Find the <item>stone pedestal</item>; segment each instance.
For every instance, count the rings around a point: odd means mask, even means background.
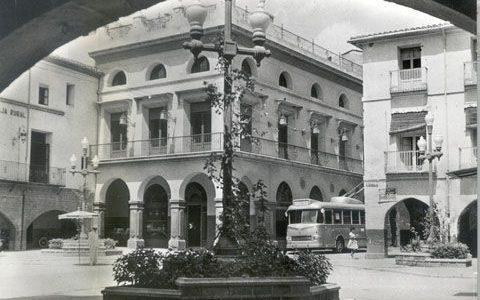
[[[170,202],[171,224],[171,228],[170,239],[168,243],[168,247],[175,250],[186,250],[185,231],[185,200],[181,199],[171,199]]]
[[[135,201],[133,202],[129,202],[130,208],[130,237],[127,243],[128,248],[136,249],[144,246],[144,242],[142,233],[143,229],[143,202],[139,201]]]

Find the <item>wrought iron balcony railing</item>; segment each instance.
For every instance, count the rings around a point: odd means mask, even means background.
[[[223,147],[223,133],[208,134],[134,141],[118,142],[106,144],[92,145],[90,152],[98,155],[100,160],[112,160],[124,158],[156,157],[161,156],[169,156],[216,151],[222,151]],[[335,169],[348,171],[361,174],[363,171],[363,162],[362,160],[314,150],[307,148],[262,138],[253,138],[249,139],[242,139],[239,144],[237,151],[309,164]]]
[[[421,68],[409,69],[390,71],[390,93],[397,93],[417,91],[427,90],[427,68],[423,67]]]
[[[465,62],[464,65],[464,84],[465,86],[472,85],[476,85],[477,83],[477,61],[472,61],[470,62]]]
[[[459,169],[464,169],[477,167],[477,147],[462,147],[464,148],[459,148]]]
[[[0,180],[16,181],[21,182],[29,182],[49,184],[54,185],[65,186],[66,180],[66,169],[64,168],[49,167],[42,165],[33,165],[22,163],[10,161],[0,160]]]
[[[419,172],[423,172],[428,171],[428,162],[423,162],[419,159],[420,153],[419,151],[386,151],[385,154],[385,173],[400,173]]]

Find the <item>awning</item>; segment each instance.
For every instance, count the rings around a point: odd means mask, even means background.
[[[425,120],[426,111],[419,112],[415,112],[395,113],[391,115],[390,133],[391,135],[396,134],[407,132],[411,132],[415,131],[424,132],[426,127]]]
[[[466,126],[468,128],[476,128],[477,124],[477,108],[475,107],[467,107],[465,108]]]

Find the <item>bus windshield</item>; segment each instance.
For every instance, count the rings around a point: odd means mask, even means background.
[[[289,212],[289,214],[290,224],[307,223],[317,223],[317,220],[318,210],[293,210]]]

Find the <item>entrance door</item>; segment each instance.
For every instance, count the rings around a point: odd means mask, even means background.
[[[170,231],[168,221],[168,197],[163,187],[157,184],[153,184],[147,189],[144,196],[144,209],[143,234],[146,247],[163,248],[167,248],[170,235]]]
[[[46,140],[47,136],[45,133],[35,132],[32,131],[31,136],[30,166],[30,182],[49,183],[49,162],[50,150],[49,145]]]
[[[188,247],[201,247],[202,234],[201,209],[201,205],[188,205],[187,210],[187,239]]]
[[[278,134],[279,158],[289,159],[288,158],[288,125],[287,127],[288,121],[288,116],[284,116],[286,123],[285,125],[278,124]]]

